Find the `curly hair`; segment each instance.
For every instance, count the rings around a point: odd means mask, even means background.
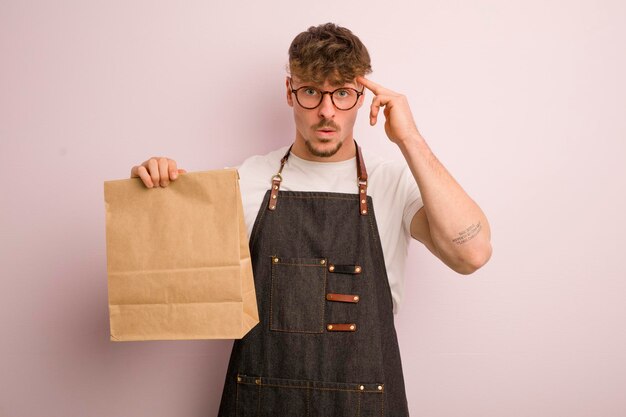
[[[328,23],[311,27],[306,31],[296,35],[289,48],[289,69],[290,74],[302,80],[322,84],[327,79],[331,84],[338,85],[354,81],[356,77],[368,74],[372,72],[369,53],[359,38],[348,29],[332,23]]]

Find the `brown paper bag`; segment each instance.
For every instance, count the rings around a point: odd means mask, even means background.
[[[258,312],[237,173],[234,169],[182,174],[166,188],[147,189],[138,178],[104,182],[110,328],[112,341],[241,338],[259,322]]]

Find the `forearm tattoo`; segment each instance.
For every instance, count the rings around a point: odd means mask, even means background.
[[[464,244],[472,239],[480,232],[482,227],[480,222],[476,223],[478,224],[473,224],[468,227],[464,230],[458,233],[459,236],[451,240],[458,245]]]

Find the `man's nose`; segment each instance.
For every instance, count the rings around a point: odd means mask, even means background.
[[[322,101],[319,106],[318,111],[320,117],[327,118],[332,118],[335,113],[335,107],[332,101],[331,93],[324,93],[322,97]]]

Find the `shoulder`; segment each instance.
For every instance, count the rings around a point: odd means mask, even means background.
[[[284,146],[268,153],[263,155],[254,155],[249,157],[242,162],[242,164],[237,168],[241,170],[261,168],[271,166],[278,170],[276,163],[280,163],[281,158],[283,157],[287,150],[289,146]]]
[[[382,158],[378,155],[364,151],[363,155],[368,171],[368,188],[373,199],[376,199],[378,205],[389,205],[397,208],[402,207],[414,207],[418,208],[422,206],[421,193],[407,163],[404,159],[399,160]]]
[[[266,180],[278,171],[281,159],[288,149],[288,145],[270,152],[264,155],[254,155],[248,158],[238,167],[239,175],[242,180],[257,179],[262,178]]]
[[[239,180],[243,209],[248,232],[248,236],[250,236],[258,211],[264,195],[271,185],[271,177],[278,171],[281,159],[288,147],[282,147],[282,148],[272,151],[264,155],[255,155],[248,158],[240,165],[237,167],[239,174]]]
[[[405,178],[408,172],[410,173],[408,166],[404,160],[396,160],[384,158],[377,154],[363,149],[363,156],[366,166],[370,182],[383,182],[388,184],[391,181],[399,181]]]

